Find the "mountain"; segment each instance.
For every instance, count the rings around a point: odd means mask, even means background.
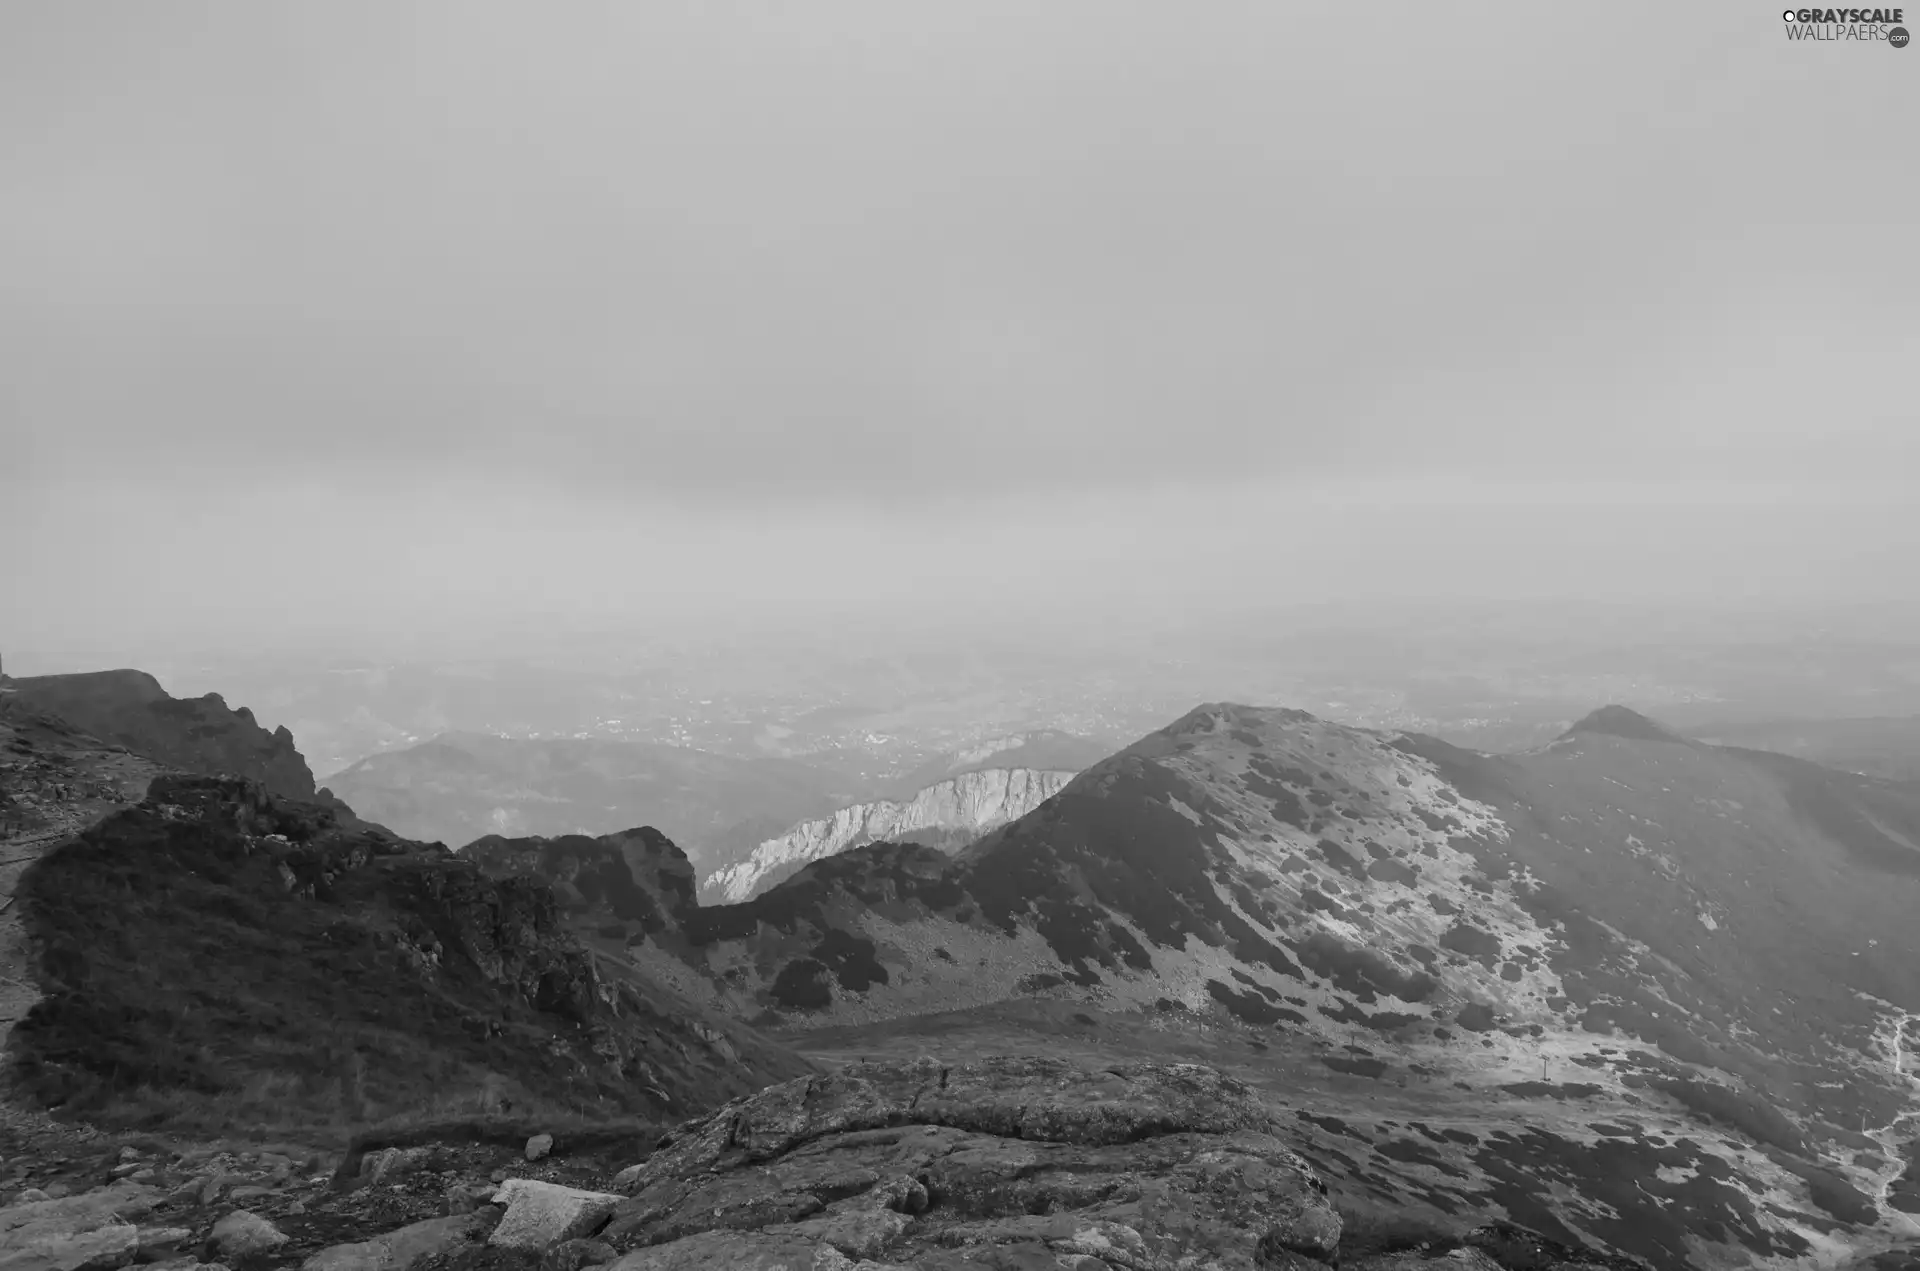
[[[662,744],[591,739],[524,739],[449,733],[427,743],[366,758],[330,778],[330,787],[360,813],[408,837],[458,846],[486,835],[547,836],[610,831],[644,823],[658,826],[699,859],[733,860],[800,820],[825,814],[861,796],[844,778],[789,759],[742,759]]]
[[[1903,781],[1920,781],[1920,716],[1812,720],[1792,720],[1714,725],[1691,731],[1695,738],[1714,744],[1783,753],[1846,771]]]
[[[268,733],[246,707],[230,709],[219,694],[176,700],[147,672],[127,669],[9,679],[19,708],[58,717],[82,731],[178,770],[236,776],[256,781],[284,797],[311,800],[316,797],[314,777],[285,726]]]
[[[828,817],[810,820],[760,844],[745,861],[709,872],[702,884],[703,898],[727,903],[745,900],[790,876],[810,862],[874,841],[915,842],[956,851],[989,830],[1026,814],[1062,789],[1074,776],[1073,771],[991,768],[970,770],[926,787],[905,801],[883,800],[840,809]]]
[[[771,1024],[860,1027],[878,1041],[908,1016],[1048,998],[1123,1017],[1245,1027],[1293,1050],[1327,1045],[1326,1069],[1365,1081],[1459,1083],[1479,1118],[1502,1096],[1541,1100],[1518,1141],[1417,1149],[1506,1193],[1503,1204],[1667,1266],[1698,1266],[1703,1212],[1728,1258],[1797,1258],[1837,1241],[1850,1248],[1920,1207],[1920,1110],[1910,1056],[1920,1034],[1920,787],[1832,771],[1785,756],[1692,743],[1621,707],[1596,712],[1538,751],[1493,757],[1420,736],[1340,727],[1302,712],[1211,704],[1087,770],[1035,811],[988,835],[954,860],[918,845],[876,844],[826,858],[746,903],[693,910],[632,946],[633,962],[692,995]],[[1610,1219],[1552,1200],[1553,1177],[1603,1200],[1634,1172],[1672,1180],[1604,1203],[1660,1207],[1665,1219]],[[1334,1163],[1335,1177],[1426,1179],[1425,1168]]]
[[[16,1087],[41,1103],[110,1122],[199,1125],[243,1123],[289,1131],[410,1114],[469,1115],[508,1107],[674,1119],[809,1069],[796,1055],[600,959],[570,935],[550,887],[524,876],[496,880],[449,850],[343,824],[331,808],[283,799],[248,781],[162,774],[139,805],[113,813],[29,866],[17,892],[42,998],[13,1029],[9,1060]]]

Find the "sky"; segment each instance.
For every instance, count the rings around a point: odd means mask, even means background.
[[[0,12],[0,647],[351,641],[482,627],[896,617],[1119,623],[1265,602],[1598,599],[1670,604],[1842,604],[1908,593],[1920,547],[1920,263],[1916,263],[1920,50],[1786,40],[1779,11],[1758,3],[1672,6],[876,3],[104,3],[70,0]]]

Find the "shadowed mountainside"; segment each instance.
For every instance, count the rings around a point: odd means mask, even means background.
[[[530,877],[495,880],[448,850],[341,825],[330,808],[280,799],[249,782],[165,775],[154,780],[143,804],[116,813],[50,852],[25,873],[18,894],[44,997],[13,1030],[12,1071],[18,1087],[41,1102],[110,1121],[193,1126],[331,1127],[434,1108],[469,1113],[510,1106],[674,1118],[808,1069],[783,1049],[602,962],[567,932],[550,888]]]

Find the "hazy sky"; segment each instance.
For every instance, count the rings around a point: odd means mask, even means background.
[[[97,4],[66,0],[0,12],[0,648],[410,630],[497,620],[667,615],[720,601],[917,613],[1201,609],[1233,597],[1470,595],[1803,599],[1910,591],[1920,553],[1919,49],[1789,42],[1771,5],[808,3]]]

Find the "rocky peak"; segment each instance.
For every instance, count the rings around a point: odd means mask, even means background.
[[[651,935],[677,923],[695,904],[695,872],[685,853],[659,830],[646,826],[606,835],[510,838],[489,835],[461,848],[461,855],[493,878],[533,875],[551,886],[566,909],[636,926]]]
[[[247,778],[284,797],[312,801],[317,794],[312,773],[285,726],[268,733],[245,707],[232,710],[218,693],[184,700],[171,697],[151,674],[136,670],[120,670],[23,678],[10,682],[21,702],[29,708],[59,717],[93,736],[182,771]]]
[[[1562,735],[1562,739],[1575,737],[1583,733],[1609,735],[1632,740],[1678,742],[1685,743],[1683,739],[1645,716],[1624,706],[1611,704],[1593,711],[1576,722]]]

